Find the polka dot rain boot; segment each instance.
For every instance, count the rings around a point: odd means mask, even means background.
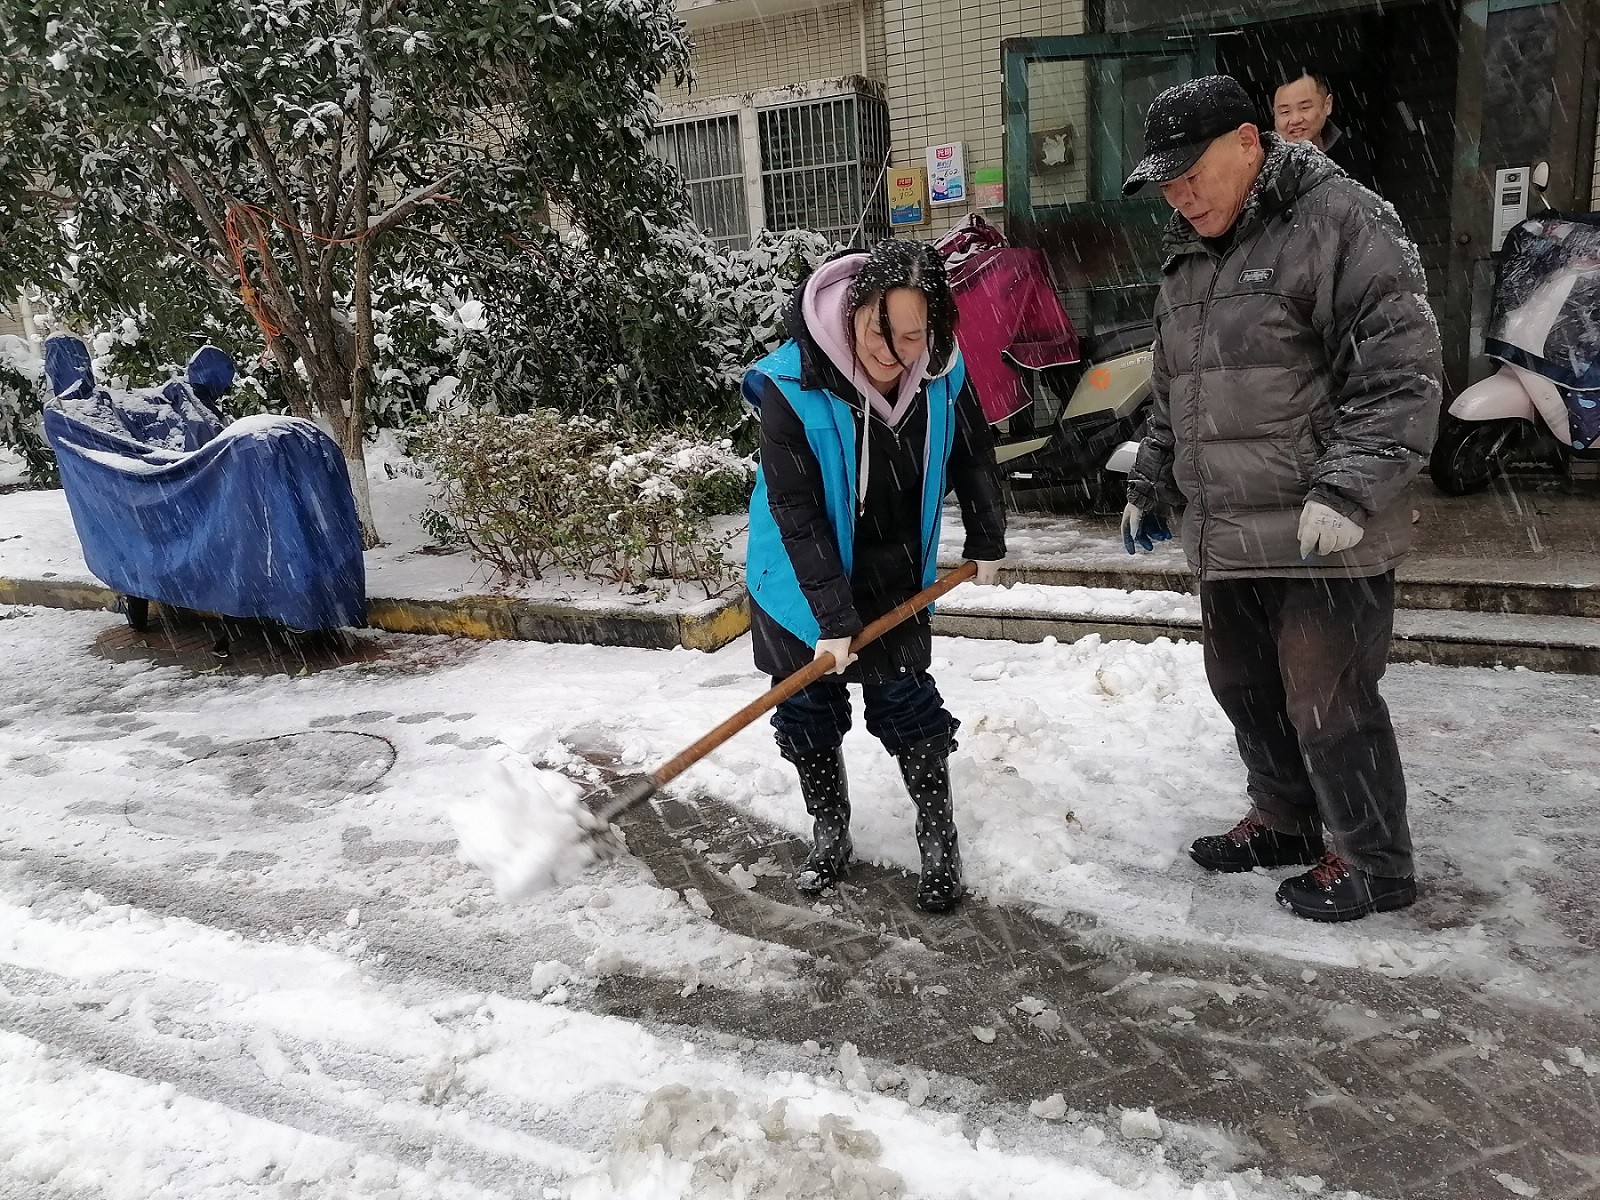
[[[853,848],[849,830],[850,812],[847,781],[842,748],[832,747],[802,752],[784,751],[783,756],[796,767],[807,812],[813,817],[813,843],[811,851],[795,878],[796,889],[806,894],[817,894],[835,886],[851,860]]]
[[[921,857],[921,873],[917,904],[925,911],[939,913],[953,909],[964,896],[957,833],[953,818],[948,761],[952,746],[949,737],[941,737],[910,747],[897,756],[905,784],[917,810],[916,834]]]

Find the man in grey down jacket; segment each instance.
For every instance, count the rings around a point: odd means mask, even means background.
[[[1182,535],[1189,563],[1199,576],[1207,679],[1236,730],[1252,808],[1231,832],[1196,840],[1190,852],[1199,865],[1218,871],[1316,864],[1280,886],[1277,899],[1301,916],[1334,922],[1410,905],[1416,896],[1401,759],[1388,711],[1378,691],[1394,623],[1394,570],[1412,540],[1407,489],[1429,453],[1441,400],[1441,350],[1417,254],[1390,207],[1351,180],[1314,146],[1259,133],[1247,94],[1231,77],[1213,76],[1163,92],[1147,114],[1146,156],[1125,185],[1126,195],[1156,181],[1175,212],[1166,232],[1166,261],[1155,313],[1154,411],[1132,475],[1123,532],[1128,550],[1166,535],[1165,506],[1187,503]]]

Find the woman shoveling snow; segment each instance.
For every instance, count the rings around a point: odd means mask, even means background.
[[[618,781],[589,808],[565,778],[506,760],[498,764],[495,788],[457,815],[462,857],[486,871],[509,899],[564,881],[621,846],[609,824],[773,707],[779,753],[795,765],[813,825],[813,847],[795,881],[801,892],[815,894],[835,885],[851,862],[850,811],[841,742],[852,721],[846,683],[862,684],[867,727],[897,760],[918,814],[916,832],[922,864],[917,903],[932,913],[954,908],[964,894],[947,763],[960,722],[947,711],[931,676],[931,603],[964,580],[995,584],[1004,554],[1005,517],[992,439],[956,348],[954,304],[938,253],[915,242],[887,242],[867,254],[845,254],[820,267],[799,292],[788,316],[793,338],[750,369],[743,388],[762,419],[762,463],[752,499],[747,567],[756,666],[774,677],[775,687],[651,773]],[[963,509],[968,565],[935,581],[943,496],[953,488]]]
[[[965,557],[978,563],[977,583],[995,584],[1005,551],[1005,515],[991,434],[967,377],[955,337],[956,312],[941,258],[930,246],[896,240],[826,262],[797,292],[788,317],[791,339],[750,368],[743,390],[762,422],[761,466],[751,504],[747,573],[756,666],[776,679],[831,654],[833,672],[779,704],[772,721],[780,754],[795,766],[813,829],[813,847],[795,882],[801,892],[817,893],[837,883],[851,861],[850,806],[841,742],[852,721],[847,683],[861,684],[867,728],[897,760],[918,814],[916,829],[922,868],[917,903],[927,911],[946,911],[964,895],[947,766],[959,721],[946,710],[931,674],[931,623],[926,610],[852,655],[851,637],[934,581],[943,499],[953,487],[961,505],[966,533]]]

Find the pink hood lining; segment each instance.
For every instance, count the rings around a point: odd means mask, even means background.
[[[869,256],[863,253],[844,256],[824,264],[815,271],[805,284],[802,302],[803,317],[808,331],[833,364],[855,387],[863,405],[863,411],[876,416],[892,429],[897,428],[909,412],[923,384],[928,378],[929,356],[927,348],[907,369],[900,380],[895,401],[891,404],[866,377],[851,345],[848,326],[850,318],[847,308],[850,287]]]

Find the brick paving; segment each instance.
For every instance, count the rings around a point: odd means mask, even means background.
[[[743,993],[702,987],[685,997],[679,984],[619,975],[602,981],[596,1001],[605,1012],[709,1033],[799,1045],[810,1038],[833,1050],[847,1040],[872,1059],[973,1082],[985,1104],[1016,1107],[1061,1092],[1069,1108],[1100,1118],[1110,1109],[1154,1107],[1163,1118],[1221,1129],[1238,1153],[1212,1163],[1219,1168],[1255,1165],[1275,1175],[1322,1176],[1329,1194],[1352,1188],[1380,1197],[1484,1199],[1514,1194],[1496,1176],[1538,1187],[1541,1200],[1600,1200],[1600,1078],[1570,1061],[1568,1048],[1587,1049],[1591,1069],[1600,1064],[1600,1030],[1591,1013],[1525,1005],[1458,981],[1322,968],[1307,982],[1303,965],[1274,958],[1125,941],[1099,930],[1091,916],[1063,921],[971,900],[950,917],[931,917],[914,908],[914,878],[862,864],[822,909],[798,904],[787,878],[805,851],[793,836],[704,797],[690,803],[674,800],[625,819],[629,845],[664,886],[701,893],[715,921],[730,931],[803,950],[813,962],[799,989]],[[417,661],[386,635],[350,635],[318,646],[257,626],[229,622],[229,657],[212,655],[217,625],[200,621],[155,626],[145,635],[117,625],[97,636],[95,652],[118,662],[137,659],[202,671],[300,674],[355,662],[415,670]],[[779,872],[741,889],[725,870],[765,859]],[[1562,921],[1593,930],[1594,912],[1567,905]],[[1033,1018],[1015,1006],[1026,997],[1044,1006]],[[973,1027],[995,1030],[992,1044],[977,1040]],[[1592,846],[1561,847],[1588,856]]]
[[[1321,1176],[1328,1187],[1404,1198],[1509,1196],[1500,1173],[1538,1188],[1543,1200],[1600,1196],[1600,1079],[1571,1064],[1568,1047],[1595,1049],[1596,1023],[1585,1014],[1520,1005],[1461,982],[1324,969],[1306,982],[1302,963],[1126,942],[1097,931],[1089,918],[1069,929],[1019,911],[972,901],[943,919],[914,909],[914,878],[860,864],[825,912],[799,905],[786,877],[763,876],[752,891],[739,888],[720,868],[769,858],[788,875],[804,852],[796,839],[708,799],[693,804],[671,801],[626,821],[629,845],[666,887],[699,890],[724,928],[808,952],[815,964],[802,991],[754,996],[701,989],[686,997],[672,986],[620,976],[602,986],[601,1001],[612,1013],[759,1039],[856,1045],[864,1055],[974,1081],[991,1101],[1023,1105],[1060,1091],[1070,1108],[1087,1113],[1152,1106],[1165,1118],[1221,1128],[1256,1166],[1275,1173]],[[1061,1018],[1031,1019],[1014,1005],[1031,996]],[[996,1030],[992,1045],[977,1040],[973,1026]]]

